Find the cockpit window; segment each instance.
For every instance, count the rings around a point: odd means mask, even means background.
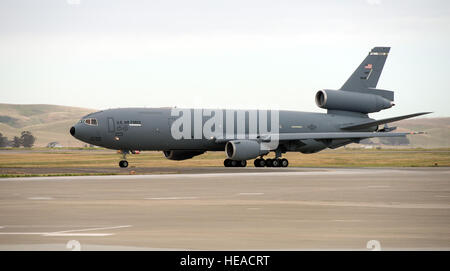
[[[86,118],[88,119],[84,119],[81,121],[88,125],[97,126],[98,124],[97,119],[93,118]]]

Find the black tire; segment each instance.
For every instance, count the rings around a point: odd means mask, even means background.
[[[238,165],[241,167],[246,167],[247,165],[247,161],[246,160],[243,160],[239,161]]]
[[[259,159],[255,159],[254,162],[254,166],[256,167],[260,167],[260,165],[259,164],[261,159],[257,158]]]
[[[266,159],[265,162],[266,162],[266,166],[269,167],[273,167],[273,160],[271,159]]]
[[[225,159],[224,162],[224,166],[226,167],[230,167],[230,161],[232,160],[228,159]]]
[[[262,159],[261,158],[259,163],[260,167],[265,167],[266,165],[266,160]]]
[[[272,166],[275,167],[279,167],[280,165],[280,160],[278,159],[273,159],[272,162]]]
[[[258,160],[257,158],[254,162],[255,167],[265,167],[266,165],[266,161],[263,159],[258,158]]]
[[[122,160],[119,162],[119,166],[122,168],[124,168],[128,167],[128,162],[126,160]]]
[[[230,160],[230,165],[231,167],[235,167],[238,166],[238,161],[234,160]]]
[[[283,158],[282,160],[281,158],[281,167],[288,167],[289,163],[287,159]]]

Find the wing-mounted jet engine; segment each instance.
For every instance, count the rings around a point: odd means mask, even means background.
[[[178,161],[190,159],[196,156],[203,154],[206,151],[198,151],[180,150],[172,150],[168,151],[163,151],[164,157],[170,160],[174,160]]]

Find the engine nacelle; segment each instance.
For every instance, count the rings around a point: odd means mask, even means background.
[[[225,151],[228,158],[232,160],[246,160],[255,158],[261,155],[264,155],[270,152],[267,150],[261,150],[261,144],[255,141],[247,140],[234,140],[227,142],[225,147]]]
[[[355,92],[351,91],[335,90],[319,90],[316,94],[315,99],[317,106],[321,108],[332,110],[337,110],[357,112],[364,113],[371,113],[380,111],[384,109],[390,108],[395,104],[387,99],[379,95],[368,93]]]
[[[168,151],[163,151],[164,157],[170,160],[177,160],[177,161],[190,159],[196,156],[203,154],[206,151],[202,151],[178,150],[172,150]]]

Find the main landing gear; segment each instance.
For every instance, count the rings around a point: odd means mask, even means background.
[[[259,158],[255,160],[254,161],[254,166],[257,167],[288,167],[289,163],[287,159],[283,158],[284,159],[275,158],[277,159],[265,159]],[[238,160],[225,159],[224,162],[224,166],[227,167],[246,167],[247,163],[247,161],[246,160],[242,160],[238,161]]]
[[[271,159],[265,159],[259,158],[254,160],[254,166],[257,167],[288,167],[289,163],[287,159],[283,158],[283,159],[279,158]],[[244,160],[239,161],[237,160],[225,159],[224,162],[224,166],[227,167],[246,167],[248,161]]]
[[[238,160],[225,159],[224,162],[224,166],[227,167],[246,167],[247,163],[247,161],[246,160],[242,160],[238,161]]]
[[[282,159],[277,158],[273,159],[265,159],[259,158],[255,160],[254,161],[254,166],[257,167],[288,167],[289,163],[287,159],[284,158]]]
[[[283,158],[281,158],[282,154],[283,153],[281,149],[277,149],[276,151],[275,149],[275,159],[263,159],[262,156],[259,158],[254,160],[254,166],[257,167],[288,167],[289,163],[287,159]]]

